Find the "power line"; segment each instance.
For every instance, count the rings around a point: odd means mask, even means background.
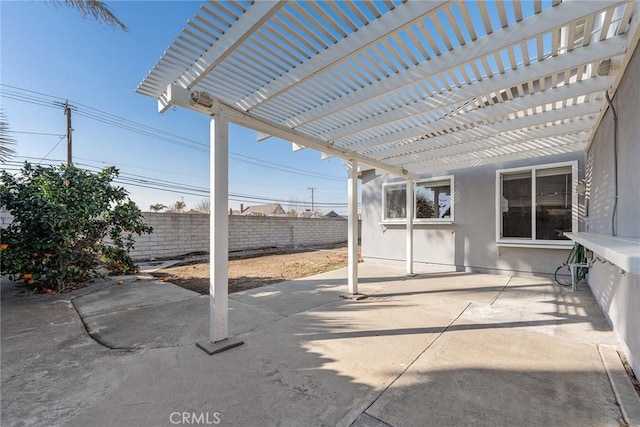
[[[67,135],[61,134],[49,133],[37,132],[19,131],[9,130],[8,133],[23,134],[38,135],[49,136],[53,136],[60,137],[64,138]]]
[[[55,149],[65,137],[65,135],[63,135],[59,137],[59,139],[52,148],[38,163],[39,164],[47,158]]]
[[[73,110],[77,115],[105,124],[179,146],[203,152],[208,152],[209,146],[203,143],[176,135],[169,132],[139,123],[74,101],[74,104],[90,111],[84,111],[78,107]],[[305,176],[318,179],[342,182],[346,179],[301,169],[261,159],[230,151],[228,156],[233,160],[281,172]],[[0,85],[14,90],[0,89],[0,94],[7,98],[40,106],[53,107],[47,101],[30,95],[21,94],[15,90],[39,95],[53,99],[62,99],[62,98],[15,86],[0,83]]]
[[[171,181],[147,177],[135,174],[120,172],[119,176],[114,179],[114,183],[169,192],[176,194],[184,194],[207,197],[210,195],[209,188],[193,186]],[[257,203],[279,203],[292,205],[295,204],[306,206],[310,206],[309,202],[268,197],[263,196],[242,194],[229,192],[229,200],[238,202]],[[325,208],[336,207],[346,207],[348,203],[334,202],[313,202],[312,207],[321,207]],[[20,162],[10,161],[7,164],[7,170],[18,171],[22,165]],[[85,170],[93,171],[102,170],[98,167],[82,163],[76,163],[75,166],[86,166]],[[50,165],[57,161],[62,163],[62,160],[48,160]],[[16,156],[23,158],[32,158],[27,156]]]

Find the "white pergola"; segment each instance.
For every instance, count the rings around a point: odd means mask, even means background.
[[[293,143],[294,150],[307,147],[349,162],[349,258],[348,293],[357,295],[357,175],[360,164],[407,178],[407,273],[413,273],[412,202],[413,181],[421,174],[585,150],[607,108],[606,94],[612,97],[640,37],[638,1],[471,1],[417,1],[389,0],[354,2],[206,1],[138,87],[137,92],[157,99],[160,113],[176,104],[211,116],[211,141],[211,343],[228,342],[227,271],[228,241],[228,122],[232,122]]]

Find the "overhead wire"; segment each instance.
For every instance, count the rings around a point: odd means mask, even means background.
[[[72,101],[76,107],[74,111],[75,114],[92,120],[146,136],[165,142],[203,152],[208,152],[209,145],[143,124],[78,102]],[[260,159],[236,152],[230,151],[229,155],[230,159],[260,167],[287,173],[306,176],[318,179],[342,182],[347,179],[310,171]],[[59,108],[50,104],[50,102],[29,94],[34,94],[57,100],[63,100],[63,98],[15,86],[0,83],[0,95],[15,100],[53,108]],[[90,111],[84,111],[78,107],[82,107]]]
[[[66,136],[67,135],[63,135],[61,136],[60,136],[58,141],[55,144],[43,158],[39,160],[37,164],[41,164],[55,149]]]
[[[114,179],[114,183],[152,189],[161,191],[207,197],[211,194],[209,188],[189,185],[172,181],[148,177],[141,175],[123,172],[119,172],[119,176]],[[233,201],[251,203],[279,203],[291,205],[311,206],[312,202],[254,195],[242,194],[231,192],[229,194],[229,200]],[[315,206],[330,208],[346,207],[349,204],[338,202],[314,202]],[[90,171],[102,170],[96,166],[79,162],[74,163],[74,165]],[[8,161],[6,170],[19,171],[22,163],[14,161]],[[54,160],[48,159],[49,165],[52,165],[56,162],[63,163],[63,160]],[[16,156],[22,158],[33,158],[28,156]]]

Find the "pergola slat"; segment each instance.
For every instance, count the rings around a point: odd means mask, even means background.
[[[291,131],[291,140],[310,138],[311,144],[332,155],[356,155],[362,164],[368,158],[379,167],[406,168],[413,172],[451,156],[452,165],[468,165],[484,150],[493,160],[533,152],[553,152],[553,143],[561,144],[561,151],[587,143],[606,106],[604,91],[614,91],[630,54],[638,42],[640,3],[631,1],[581,2],[539,1],[528,4],[518,0],[497,3],[444,1],[317,2],[313,3],[223,0],[206,2],[137,89],[141,93],[156,97],[161,112],[175,102],[169,89],[173,84],[188,91],[205,91],[216,104],[231,107],[243,123],[255,122],[263,130],[271,124],[281,137]],[[608,69],[599,65],[610,58],[614,66]]]
[[[497,52],[512,45],[513,40],[527,40],[538,35],[557,29],[569,22],[582,18],[590,13],[601,11],[605,6],[598,2],[576,3],[562,3],[554,9],[561,10],[549,10],[523,21],[518,28],[510,27],[479,39],[472,45],[468,44],[432,60],[397,74],[354,93],[346,95],[336,101],[304,113],[295,119],[302,123],[316,120],[362,102],[408,85],[417,78],[440,73],[461,64],[470,63],[473,68],[476,59],[493,52]]]

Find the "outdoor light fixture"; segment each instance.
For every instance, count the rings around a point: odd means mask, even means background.
[[[409,171],[403,168],[402,167],[401,172],[402,176],[404,176],[408,175]]]
[[[209,108],[213,106],[213,98],[207,93],[203,91],[195,91],[190,93],[190,97],[191,101],[194,105],[203,106],[201,107]]]

